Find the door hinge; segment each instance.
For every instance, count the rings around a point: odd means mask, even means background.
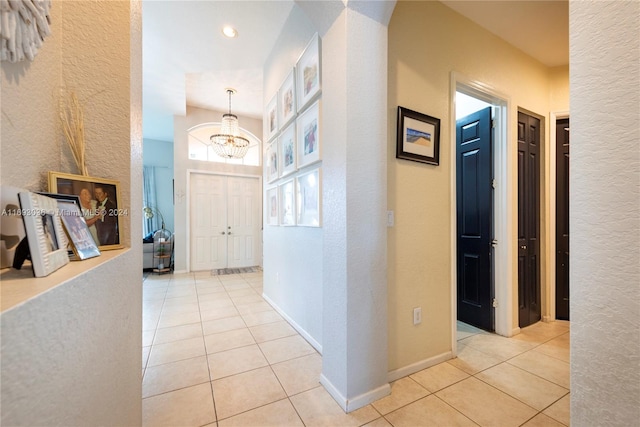
[[[495,120],[491,120],[491,128],[494,129],[495,129],[496,124],[495,121]]]
[[[493,308],[497,308],[498,306],[497,300],[494,298],[492,302],[492,306]]]
[[[494,179],[492,179],[491,184],[492,189],[495,189],[496,187],[496,180]]]
[[[496,247],[498,243],[497,239],[493,239],[491,242],[491,246],[494,247]]]

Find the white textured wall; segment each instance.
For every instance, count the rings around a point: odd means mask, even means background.
[[[638,26],[640,19],[640,2],[594,2],[572,1],[570,5],[571,129],[570,223],[571,269],[571,425],[625,426],[638,425],[640,417],[640,152],[638,146],[638,120],[640,116],[640,40]]]
[[[139,425],[141,421],[141,388],[140,365],[141,337],[141,277],[142,255],[140,237],[140,183],[142,157],[141,134],[141,18],[139,1],[54,1],[52,13],[53,31],[32,63],[2,64],[2,183],[34,190],[47,190],[46,178],[48,170],[77,173],[57,122],[58,93],[62,84],[75,90],[84,106],[88,164],[90,175],[120,180],[121,186],[121,208],[130,209],[130,216],[123,219],[122,243],[132,246],[79,276],[71,278],[61,268],[59,284],[47,292],[1,314],[2,341],[1,400],[3,425]],[[24,280],[24,287],[38,279]]]

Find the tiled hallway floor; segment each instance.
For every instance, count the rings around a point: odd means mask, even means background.
[[[321,357],[262,297],[262,273],[212,276],[208,273],[177,275],[145,275],[143,287],[143,426],[332,426],[507,426],[548,427],[569,425],[569,322],[539,323],[524,329],[521,334],[509,339],[481,331],[464,324],[458,324],[458,357],[391,383],[391,395],[346,415],[318,382],[321,369]]]

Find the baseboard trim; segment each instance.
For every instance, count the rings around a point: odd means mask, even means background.
[[[173,274],[185,274],[190,272],[187,270],[175,270],[174,269]]]
[[[521,328],[519,327],[515,327],[517,328],[513,328],[510,336],[508,337],[512,337],[520,333],[521,332]]]
[[[390,394],[392,389],[388,383],[360,395],[352,399],[345,398],[322,373],[320,378],[320,382],[327,391],[346,413],[354,411]]]
[[[447,351],[438,355],[425,359],[395,370],[388,372],[388,381],[392,382],[396,380],[410,375],[453,358],[453,354],[451,351]]]
[[[299,334],[321,354],[322,354],[322,345],[319,343],[289,316],[276,304],[266,295],[263,292],[262,296],[268,304],[272,306],[276,312],[282,316]]]

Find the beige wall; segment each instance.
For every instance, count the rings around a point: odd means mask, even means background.
[[[445,354],[451,350],[452,270],[455,260],[451,260],[451,239],[455,224],[450,214],[452,201],[451,182],[453,160],[451,156],[452,133],[450,111],[450,87],[452,70],[473,81],[481,82],[509,99],[510,145],[515,147],[517,110],[522,108],[542,116],[548,124],[552,90],[556,109],[568,104],[568,69],[550,69],[438,2],[401,2],[397,4],[389,26],[389,67],[388,96],[389,132],[388,155],[388,209],[395,211],[395,226],[388,231],[389,341],[389,372]],[[440,166],[434,166],[395,159],[396,139],[396,117],[398,105],[441,119],[440,152]],[[516,150],[508,148],[508,178],[512,184],[508,208],[515,224],[517,194],[513,183],[517,181]],[[412,310],[418,306],[422,306],[423,322],[416,327],[412,322]],[[517,328],[516,291],[514,287],[512,324]],[[510,283],[517,286],[517,268],[513,268]],[[509,239],[515,244],[515,227]],[[516,265],[515,252],[511,264]],[[548,132],[542,138],[548,141]]]
[[[99,258],[67,265],[45,279],[30,278],[27,270],[7,271],[26,288],[49,286],[48,291],[1,313],[2,336],[1,399],[3,425],[139,425],[141,421],[141,269],[142,265],[140,180],[142,159],[141,136],[141,15],[141,3],[136,1],[54,1],[51,13],[52,31],[33,62],[2,63],[2,108],[1,183],[36,191],[47,191],[47,171],[78,173],[63,137],[57,117],[60,89],[66,86],[77,93],[84,108],[89,173],[93,176],[120,180],[121,208],[129,209],[130,215],[122,218],[121,242],[132,248],[106,253]],[[2,270],[3,293],[9,279]],[[86,262],[86,269],[77,267]]]

